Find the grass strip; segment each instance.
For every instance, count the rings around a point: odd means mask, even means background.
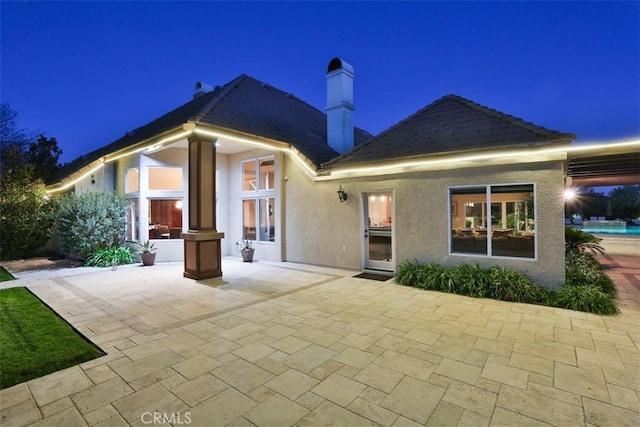
[[[105,355],[103,351],[90,342],[28,290],[22,287],[0,289],[0,390],[8,387]]]
[[[2,267],[0,267],[0,282],[12,280],[16,279],[8,272]]]

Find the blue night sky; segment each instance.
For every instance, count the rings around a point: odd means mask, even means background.
[[[330,58],[339,56],[355,67],[356,125],[376,134],[446,94],[453,93],[550,129],[577,134],[579,142],[604,142],[640,136],[640,2],[628,2],[174,2],[1,2],[1,100],[18,112],[19,126],[58,139],[64,163],[110,142],[191,99],[197,80],[219,86],[244,73],[291,93],[323,111],[325,104],[325,70]]]

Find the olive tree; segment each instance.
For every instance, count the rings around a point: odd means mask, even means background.
[[[66,195],[60,200],[53,232],[60,246],[60,251],[67,256],[82,259],[86,259],[98,250],[119,247],[124,244],[126,233],[126,205],[123,197],[111,192],[88,192],[79,195],[74,193]]]

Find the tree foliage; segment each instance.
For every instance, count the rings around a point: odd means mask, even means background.
[[[54,227],[54,235],[59,243],[61,252],[67,256],[77,258],[86,259],[100,250],[123,246],[126,234],[126,204],[124,198],[114,193],[106,192],[89,192],[82,194],[69,194],[61,198]]]
[[[16,120],[17,114],[8,104],[0,104],[0,257],[5,260],[31,256],[48,241],[53,222],[52,215],[56,207],[56,202],[47,198],[45,192],[45,181],[51,178],[58,168],[58,160],[62,152],[55,139],[42,136],[35,138],[19,127]]]
[[[620,187],[614,189],[608,194],[611,201],[612,213],[613,217],[626,218],[640,218],[640,185],[628,185]]]
[[[37,178],[32,167],[27,166],[4,172],[0,181],[0,221],[2,230],[0,232],[0,259],[16,259],[32,256],[48,241],[53,221],[53,213],[56,209],[56,201],[46,197],[44,184],[42,180]]]

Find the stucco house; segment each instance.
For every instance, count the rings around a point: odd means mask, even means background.
[[[116,191],[128,199],[127,240],[136,241],[157,240],[158,260],[184,260],[185,276],[200,279],[222,275],[221,256],[235,254],[235,242],[245,239],[255,240],[256,259],[299,262],[355,269],[393,272],[404,259],[449,264],[476,262],[485,266],[500,265],[522,271],[541,284],[553,287],[564,283],[563,194],[568,146],[576,136],[543,128],[454,95],[446,95],[376,136],[354,127],[353,67],[336,57],[328,65],[326,114],[290,94],[243,74],[223,86],[210,87],[198,82],[192,100],[117,140],[66,165],[48,191]]]

